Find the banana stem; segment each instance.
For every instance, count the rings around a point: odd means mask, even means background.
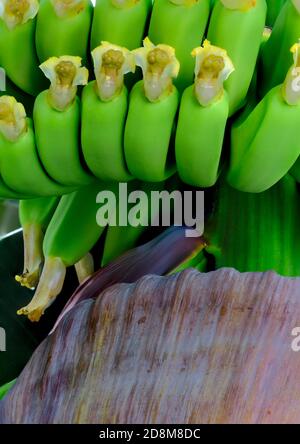
[[[41,225],[36,224],[30,224],[23,226],[24,259],[24,269],[22,274],[15,276],[15,280],[22,286],[32,289],[36,288],[40,277],[41,268],[44,258],[42,249],[42,245],[44,236]]]
[[[46,258],[44,267],[37,289],[33,298],[29,304],[17,311],[18,315],[26,315],[31,322],[38,322],[45,311],[54,301],[55,299],[61,291],[63,286],[66,274],[66,267],[61,259],[57,257]]]
[[[94,273],[94,261],[93,257],[91,253],[87,253],[80,261],[75,264],[75,268],[77,275],[79,283],[80,284],[82,283],[89,277]]]

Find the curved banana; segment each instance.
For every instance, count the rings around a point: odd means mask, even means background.
[[[98,225],[96,218],[98,207],[96,198],[99,192],[108,185],[98,184],[91,184],[76,191],[68,195],[62,197],[46,231],[43,246],[43,251],[45,259],[45,263],[39,283],[32,301],[26,307],[19,309],[18,314],[27,316],[32,321],[38,321],[45,311],[54,301],[62,289],[64,283],[67,267],[72,266],[79,262],[91,249],[96,243],[106,227]]]
[[[81,112],[80,101],[76,94],[78,85],[86,85],[88,77],[88,70],[81,66],[81,58],[72,56],[63,56],[58,58],[52,57],[41,65],[42,70],[51,83],[49,90],[40,93],[35,102],[33,115],[37,148],[44,167],[50,177],[62,185],[71,186],[87,185],[93,180],[92,176],[86,172],[81,162],[80,150],[81,151],[79,135],[80,131],[80,116]]]
[[[273,88],[245,119],[242,118],[233,124],[231,136],[231,159],[228,180],[231,185],[241,191],[257,193],[267,190],[281,179],[289,170],[295,162],[300,154],[299,122],[300,118],[300,87],[298,83],[298,73],[295,69],[299,62],[300,44],[296,44],[291,48],[294,55],[294,63],[287,75],[284,84]]]
[[[45,87],[45,81],[42,74],[38,68],[38,61],[36,53],[34,39],[36,23],[36,17],[39,8],[39,4],[37,0],[0,0],[0,64],[5,70],[7,75],[17,86],[28,94],[35,95]]]
[[[176,169],[170,147],[174,128],[174,123],[179,103],[179,94],[171,79],[176,77],[179,71],[179,63],[176,58],[174,49],[167,45],[160,44],[155,46],[147,37],[144,41],[144,47],[133,51],[135,57],[136,65],[141,67],[143,72],[143,81],[138,82],[133,88],[130,95],[129,108],[125,129],[124,143],[125,157],[129,171],[134,177],[143,181],[154,182],[161,182],[173,174]]]
[[[229,97],[230,105],[230,116],[238,110],[244,105],[247,94],[255,68],[260,47],[265,23],[267,8],[265,0],[218,0],[215,4],[209,25],[207,38],[212,44],[225,49],[233,63],[236,71],[228,78],[224,85]]]
[[[194,62],[190,54],[193,49],[201,44],[208,21],[210,12],[210,0],[155,0],[151,17],[149,29],[149,38],[156,44],[162,43],[170,45],[174,48],[180,64],[180,71],[174,83],[180,92],[193,83]]]
[[[234,70],[233,64],[227,55],[226,51],[212,45],[206,40],[203,47],[194,48],[192,55],[196,58],[195,75],[195,84],[185,90],[181,101],[176,136],[175,147],[177,170],[182,181],[197,187],[209,187],[214,185],[217,180],[225,130],[229,112],[229,103],[228,96],[224,89],[223,84]]]
[[[263,48],[261,58],[261,70],[260,74],[261,78],[261,83],[260,94],[262,98],[269,90],[283,82],[290,65],[290,49],[293,44],[299,41],[300,37],[300,0],[288,0],[282,8],[276,21],[270,37],[268,41]]]
[[[49,58],[54,56],[58,57],[66,54],[81,57],[86,62],[89,45],[89,38],[93,12],[93,7],[90,0],[42,0],[37,18],[36,33],[36,44],[37,52],[40,62],[44,62]]]
[[[44,260],[42,249],[44,234],[58,204],[59,200],[57,197],[48,197],[44,198],[38,198],[26,200],[21,200],[19,204],[19,218],[23,231],[24,257],[24,262],[23,273],[15,277],[16,281],[20,283],[21,285],[31,289],[36,287],[39,280],[42,264]]]
[[[36,148],[32,121],[26,117],[25,109],[21,103],[18,103],[14,97],[6,96],[0,97],[0,172],[4,182],[10,188],[17,193],[34,197],[60,195],[72,191],[70,188],[61,186],[50,179],[44,171],[40,162]]]
[[[100,45],[102,41],[108,41],[114,44],[128,48],[130,50],[140,47],[146,31],[147,22],[152,6],[152,0],[97,0],[94,12],[91,36],[91,50]]]
[[[89,168],[96,177],[104,181],[127,181],[131,179],[125,162],[123,142],[124,129],[128,105],[128,94],[123,82],[124,74],[135,71],[135,65],[133,56],[127,49],[104,41],[101,45],[92,51],[96,80],[91,82],[84,88],[82,96],[82,116],[81,139],[82,149],[85,160]]]

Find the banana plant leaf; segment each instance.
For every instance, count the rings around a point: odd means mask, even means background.
[[[32,291],[22,287],[15,281],[14,276],[22,270],[23,262],[23,251],[22,232],[20,230],[4,238],[0,242],[0,325],[2,337],[2,342],[5,346],[5,351],[0,351],[0,387],[17,377],[27,362],[38,345],[45,337],[51,329],[58,315],[77,285],[77,281],[75,275],[71,272],[67,275],[66,283],[63,291],[57,301],[47,312],[42,323],[34,324],[30,322],[27,318],[18,316],[16,313],[17,309],[28,303],[32,296]]]

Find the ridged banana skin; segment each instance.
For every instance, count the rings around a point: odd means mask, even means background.
[[[260,94],[262,98],[269,90],[283,82],[288,71],[292,64],[293,60],[290,48],[300,39],[300,15],[290,0],[288,0],[282,8],[276,21],[270,37],[268,41],[263,47],[261,59],[261,83]]]
[[[233,187],[241,191],[256,193],[263,192],[278,182],[289,170],[295,162],[300,154],[299,122],[300,118],[300,105],[290,106],[283,99],[280,86],[272,89],[248,116],[245,121],[240,121],[238,125],[234,124],[232,128],[231,139],[231,156],[228,180]]]
[[[178,91],[175,87],[172,93],[167,97],[157,102],[151,102],[145,97],[143,85],[143,81],[139,81],[133,88],[130,95],[129,108],[125,129],[124,143],[125,151],[125,157],[129,171],[136,178],[143,181],[152,182],[161,182],[174,173],[176,166],[168,160],[169,151],[172,147],[171,141],[175,118],[179,103],[179,95]]]
[[[14,191],[23,195],[29,195],[33,197],[46,196],[58,196],[73,191],[72,188],[61,186],[50,179],[44,171],[39,159],[35,143],[33,127],[31,119],[27,119],[28,128],[25,134],[21,135],[19,139],[15,142],[11,142],[5,139],[4,136],[0,135],[0,163],[1,175],[5,184]]]
[[[259,194],[245,193],[235,190],[220,180],[212,220],[206,222],[206,238],[210,241],[205,250],[215,257],[215,268],[230,267],[234,268],[241,272],[259,272],[274,271],[284,276],[300,276],[300,233],[299,228],[300,206],[299,193],[294,179],[287,175],[271,189]]]
[[[132,179],[125,162],[123,137],[128,105],[128,94],[125,86],[120,95],[110,101],[106,102],[101,101],[98,96],[95,89],[96,84],[94,80],[84,88],[82,96],[82,110],[81,141],[83,154],[88,167],[97,178],[103,181],[118,181],[123,182]]]
[[[228,9],[218,0],[215,4],[209,24],[207,39],[213,44],[226,50],[233,63],[235,70],[224,83],[224,87],[228,93],[230,106],[230,116],[240,109],[245,103],[247,94],[255,68],[257,59],[259,53],[266,17],[267,9],[266,0],[257,0],[256,6],[246,11],[232,10]]]
[[[4,21],[0,18],[0,64],[5,70],[8,77],[22,90],[31,95],[36,95],[46,87],[47,82],[39,68],[39,64],[35,48],[34,37],[35,33],[36,19],[29,20],[26,24],[18,25],[15,28],[10,30],[6,25]]]
[[[117,225],[115,226],[109,225],[105,238],[104,248],[101,265],[103,267],[115,259],[136,246],[139,239],[143,233],[151,223],[151,216],[156,216],[151,214],[151,191],[162,191],[164,188],[165,182],[159,183],[142,183],[136,181],[128,183],[128,192],[140,190],[147,194],[147,202],[141,199],[141,205],[138,207],[141,208],[140,215],[141,225],[135,227],[130,225],[126,226],[121,226]],[[135,205],[129,205],[128,207],[129,211]],[[117,223],[119,213],[117,210]]]
[[[41,63],[51,57],[56,56],[72,55],[81,57],[85,64],[89,46],[89,39],[93,13],[93,7],[91,1],[87,0],[83,9],[78,14],[67,17],[58,17],[50,0],[41,0],[37,19],[36,33],[35,37],[37,53]]]
[[[146,33],[147,22],[152,6],[152,0],[137,0],[133,6],[116,8],[112,3],[111,0],[97,0],[94,12],[91,36],[91,49],[93,49],[101,44],[102,41],[107,41],[111,43],[126,47],[127,49],[132,50],[141,46],[143,38]]]
[[[189,5],[177,5],[168,0],[155,0],[151,17],[149,29],[149,37],[152,42],[156,44],[165,43],[175,48],[176,56],[180,63],[180,71],[178,76],[174,83],[180,92],[193,83],[194,71],[194,60],[190,52],[201,44],[208,22],[210,11],[210,0],[199,0]]]
[[[225,131],[229,110],[228,96],[225,92],[220,100],[206,107],[201,106],[197,100],[194,93],[194,86],[190,86],[185,90],[181,101],[176,136],[175,147],[177,171],[182,181],[190,185],[198,187],[209,187],[214,185],[217,181]]]
[[[66,267],[74,265],[86,255],[90,251],[97,241],[105,228],[97,224],[96,216],[99,206],[96,202],[97,194],[104,189],[108,189],[106,185],[98,183],[89,185],[61,198],[60,202],[52,218],[45,235],[43,247],[44,256],[49,257],[60,258]]]
[[[79,141],[80,133],[80,117],[81,109],[79,97],[76,97],[73,103],[64,111],[58,111],[52,108],[48,101],[48,91],[44,91],[35,99],[33,114],[36,143],[39,155],[45,169],[50,177],[60,184],[67,186],[83,186],[89,184],[94,180],[92,175],[88,174],[82,165],[80,156],[81,148]]]

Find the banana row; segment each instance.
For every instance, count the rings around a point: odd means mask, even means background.
[[[297,139],[297,122],[300,112],[298,87],[300,20],[300,0],[287,0],[280,10],[269,40],[261,44],[267,9],[265,0],[215,0],[210,20],[210,0],[188,1],[155,0],[151,14],[149,32],[143,47],[131,50],[139,45],[147,27],[152,5],[149,1],[129,1],[99,0],[94,10],[88,1],[43,0],[40,5],[33,0],[1,0],[4,4],[0,32],[0,61],[11,79],[25,91],[34,94],[44,88],[44,78],[50,79],[50,88],[39,93],[34,103],[33,122],[26,115],[23,106],[10,97],[0,97],[0,147],[1,169],[0,193],[2,197],[17,198],[62,195],[94,182],[96,177],[102,181],[128,181],[134,178],[144,181],[161,182],[178,170],[181,180],[198,188],[215,185],[219,172],[228,119],[248,102],[243,114],[234,123],[231,130],[231,152],[229,180],[234,187],[247,192],[261,192],[278,181],[294,165],[292,172],[297,178],[300,149]],[[87,64],[88,38],[90,26],[95,79],[88,83],[88,70],[82,66],[82,57]],[[249,101],[249,89],[257,68],[258,99]],[[143,81],[134,74],[135,65],[142,69]],[[77,87],[84,85],[81,100],[76,96]],[[199,47],[206,29],[208,39]],[[133,87],[130,93],[123,82],[126,73],[125,85]],[[104,42],[97,46],[104,38],[113,43]],[[43,62],[38,70],[38,59]],[[36,71],[43,81],[37,80]]]

